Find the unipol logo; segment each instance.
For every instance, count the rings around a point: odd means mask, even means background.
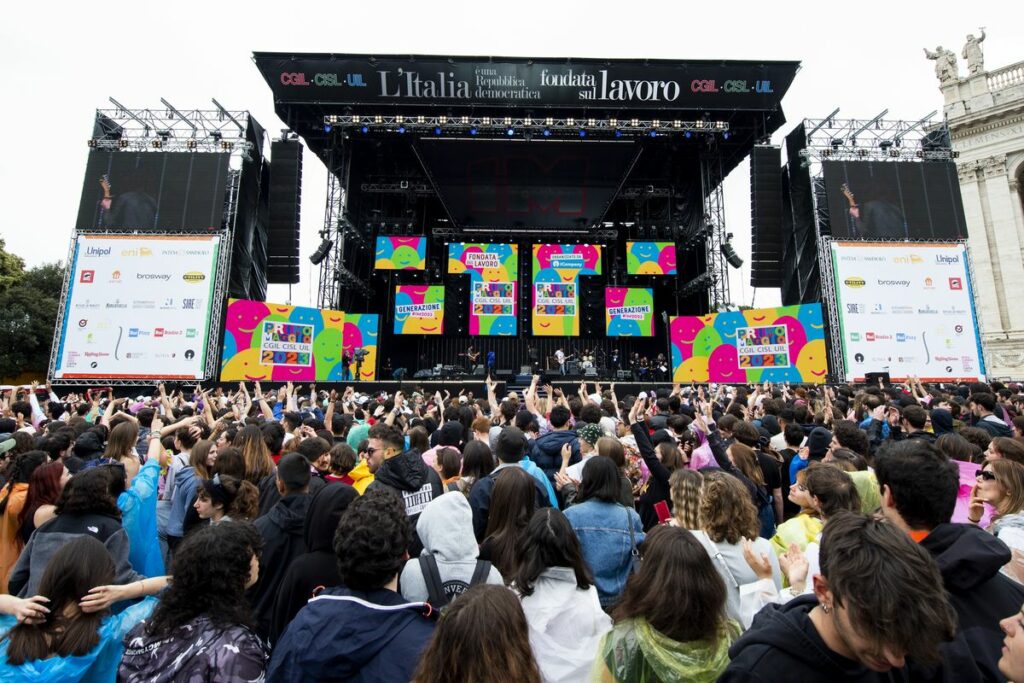
[[[959,264],[960,260],[958,255],[951,256],[943,254],[937,254],[935,258],[936,264],[943,265],[950,265]]]

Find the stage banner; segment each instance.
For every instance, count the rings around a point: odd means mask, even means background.
[[[367,314],[345,313],[344,348],[357,360],[360,350],[366,352],[361,362],[354,359],[350,366],[353,377],[357,377],[361,381],[375,381],[378,356],[379,314]]]
[[[605,287],[606,323],[606,335],[610,337],[650,337],[654,335],[653,288]]]
[[[762,382],[824,383],[827,367],[824,327],[821,304],[813,304],[725,312],[698,317],[684,316],[670,318],[670,335],[672,351],[673,382],[757,383]]]
[[[394,314],[394,335],[412,334],[443,335],[444,305],[445,288],[440,285],[398,285],[395,289]]]
[[[216,235],[175,236],[151,235],[78,235],[75,240],[52,374],[55,379],[204,379],[220,237]]]
[[[422,236],[382,236],[377,236],[376,243],[374,268],[381,270],[425,270],[426,264],[426,238]]]
[[[466,274],[470,276],[469,332],[470,336],[515,336],[517,332],[516,304],[518,268],[518,245],[494,243],[453,243],[449,245],[448,274]]]
[[[984,380],[985,373],[966,251],[964,244],[833,242],[832,258],[845,369],[847,380],[861,381],[867,372],[889,372],[892,378],[902,380],[911,375],[925,381]]]
[[[626,257],[627,275],[677,275],[676,246],[674,242],[627,241],[626,245],[627,259]]]
[[[532,271],[532,332],[538,336],[579,336],[579,288],[581,276],[602,274],[601,245],[579,245],[534,244],[533,248]]]

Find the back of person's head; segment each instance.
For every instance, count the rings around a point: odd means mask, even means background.
[[[481,416],[474,419],[472,425],[472,429],[474,432],[483,433],[489,432],[491,426],[491,422],[487,417]],[[456,443],[454,444],[443,444],[446,445],[454,446],[459,445]],[[517,422],[519,417],[517,414]]]
[[[701,500],[701,492],[704,477],[699,471],[684,468],[673,471],[669,481],[674,516],[682,528],[694,530],[700,528],[700,521],[699,512]]]
[[[332,474],[336,476],[343,476],[347,474],[355,467],[357,460],[357,456],[355,451],[351,446],[343,442],[334,445],[330,451],[330,469]]]
[[[590,500],[595,500],[610,503],[618,502],[621,494],[621,477],[620,470],[611,459],[598,457],[588,460],[583,468],[581,481],[578,492],[577,502],[581,503]]]
[[[121,519],[121,514],[117,504],[117,496],[124,490],[123,473],[117,476],[113,468],[100,466],[81,471],[69,480],[55,506],[55,514],[101,514]]]
[[[943,454],[950,459],[964,462],[973,462],[983,452],[977,446],[971,443],[959,434],[952,432],[943,434],[936,439],[935,444],[936,448]]]
[[[546,569],[554,567],[563,567],[572,569],[575,575],[577,588],[586,591],[594,582],[588,566],[583,557],[581,547],[575,532],[562,512],[554,508],[546,507],[534,512],[521,537],[519,547],[519,560],[512,584],[521,595],[533,595],[535,582]]]
[[[159,603],[146,623],[146,632],[152,635],[167,635],[201,615],[207,616],[216,627],[253,626],[252,612],[244,591],[259,578],[252,571],[253,557],[258,558],[262,545],[261,536],[254,526],[244,521],[232,521],[200,528],[187,536],[175,549],[172,572],[174,579],[161,595]]]
[[[505,463],[518,463],[523,457],[527,443],[525,435],[521,430],[513,426],[507,426],[502,429],[495,440],[494,445],[494,453],[500,462]]]
[[[212,473],[231,476],[241,479],[245,478],[246,472],[245,461],[241,451],[233,446],[225,448],[218,449],[217,457],[212,469]]]
[[[485,477],[493,471],[496,465],[490,446],[482,441],[474,440],[467,443],[462,452],[462,476],[475,480]]]
[[[112,428],[104,457],[119,460],[134,453],[138,437],[138,428],[134,422],[125,420]],[[184,447],[189,448],[195,443],[195,439],[190,439],[188,446],[179,432],[178,437]]]
[[[276,455],[282,451],[285,434],[285,428],[278,422],[266,422],[261,425],[250,425],[243,429],[247,429],[251,426],[256,428],[261,436],[264,444],[266,448],[271,455]],[[238,446],[237,437],[234,445]],[[250,437],[256,433],[249,432]]]
[[[513,529],[518,533],[525,527],[536,507],[536,490],[533,477],[520,467],[508,467],[496,473],[494,486],[492,491],[486,535],[491,536]]]
[[[253,425],[247,426],[240,430],[236,436],[233,445],[241,451],[245,464],[245,478],[249,481],[257,484],[272,472],[274,464],[270,454],[280,452],[280,443],[276,451],[268,447],[268,440],[276,441],[275,430],[269,427],[274,424],[279,431],[281,426],[276,423],[267,423],[263,428]],[[283,430],[280,430],[281,437],[283,441]]]
[[[436,462],[440,469],[440,474],[442,478],[446,480],[460,475],[462,463],[462,458],[460,453],[457,448],[451,447],[442,447],[437,451],[436,458]]]
[[[727,595],[725,584],[704,547],[688,530],[661,524],[648,533],[641,547],[643,559],[639,571],[630,576],[625,589],[613,612],[615,623],[640,618],[645,619],[659,634],[678,642],[705,640],[715,643],[723,634],[726,622],[724,612]],[[666,595],[672,595],[672,600],[666,600]]]
[[[243,479],[228,475],[213,474],[212,479],[206,479],[202,481],[196,495],[200,498],[207,500],[214,506],[218,505],[222,506],[223,514],[236,521],[254,520],[258,516],[259,510],[259,491],[254,484]]]
[[[193,431],[193,425],[185,425],[175,430],[174,435],[182,450],[190,450],[201,437],[201,432],[198,434]],[[134,440],[131,445],[134,446]]]
[[[441,617],[430,642],[423,654],[414,677],[414,681],[513,681],[527,683],[541,683],[540,672],[529,641],[529,628],[520,602],[513,592],[502,586],[480,584],[470,588],[451,604]]]
[[[749,479],[759,485],[765,484],[763,473],[758,463],[756,452],[750,447],[740,442],[736,442],[729,446],[729,452],[736,467]]]
[[[736,441],[751,448],[758,448],[761,436],[759,431],[756,426],[749,422],[741,421],[736,424],[732,432]]]
[[[114,563],[105,545],[94,537],[81,535],[62,545],[50,559],[40,580],[38,594],[49,598],[46,606],[49,610],[41,623],[32,625],[25,623],[18,624],[8,632],[6,659],[9,664],[19,666],[27,662],[52,657],[83,656],[99,644],[99,630],[105,612],[83,613],[77,605],[92,588],[113,583],[115,576]]]
[[[856,488],[849,474],[833,464],[814,462],[808,468],[808,473],[805,484],[808,492],[812,497],[819,512],[824,519],[830,518],[839,511],[860,511],[860,499]]]
[[[27,519],[31,517],[41,505],[54,505],[59,498],[62,490],[62,481],[65,471],[64,464],[60,460],[43,464],[34,469],[30,477],[28,490],[23,507],[18,517],[20,525]]]
[[[299,413],[292,411],[283,412],[282,419],[283,425],[286,431],[290,432],[295,430],[302,426],[302,418]]]
[[[866,643],[863,653],[874,661],[902,662],[903,656],[910,656],[916,663],[928,665],[939,661],[938,645],[955,637],[957,626],[956,614],[950,606],[939,569],[928,552],[910,538],[904,531],[889,523],[853,512],[840,512],[825,525],[820,550],[821,576],[814,579],[814,588],[820,603],[837,612],[832,618],[838,622],[845,621],[854,636]],[[840,620],[838,610],[843,610],[845,618]]]
[[[731,433],[741,421],[732,415],[726,415],[717,421],[719,429]]]
[[[391,582],[402,568],[413,530],[407,517],[404,504],[395,492],[386,487],[369,488],[365,494],[353,501],[341,516],[334,538],[333,548],[338,560],[339,575],[343,584],[352,590],[361,591],[377,590]]]
[[[867,470],[868,464],[866,460],[863,456],[856,452],[847,448],[839,448],[831,451],[831,463],[838,466],[843,470],[847,472],[862,471]]]
[[[421,454],[429,450],[429,435],[425,427],[421,426],[414,426],[408,432],[409,444],[410,448],[415,450]]]
[[[1003,458],[1022,464],[1024,464],[1024,446],[1019,439],[1008,437],[994,437],[990,443],[990,449],[994,450]]]
[[[860,429],[856,422],[849,420],[837,420],[833,426],[833,435],[837,442],[843,447],[851,450],[863,456],[869,455],[869,443],[866,432]]]
[[[756,539],[761,527],[757,511],[746,488],[738,478],[726,473],[712,471],[704,475],[699,515],[700,528],[707,532],[713,542],[739,543],[743,538]]]
[[[601,410],[599,406],[589,401],[581,407],[580,414],[580,421],[589,424],[598,424],[602,416]]]
[[[438,433],[438,446],[449,446],[458,447],[464,439],[464,432],[462,424],[457,421],[447,421],[440,429]]]
[[[791,420],[785,425],[783,432],[786,445],[795,450],[800,447],[806,435],[802,427]]]
[[[875,473],[882,491],[883,509],[889,516],[894,509],[911,529],[931,530],[938,525],[949,521],[953,513],[959,488],[959,475],[957,466],[931,445],[918,440],[907,440],[887,444],[881,448],[875,459]]]
[[[553,428],[558,429],[565,427],[569,420],[571,415],[570,410],[559,404],[552,407],[548,420]]]
[[[302,492],[308,488],[311,476],[310,463],[299,453],[289,453],[280,459],[277,469],[277,479],[282,495]]]
[[[611,459],[620,470],[625,467],[626,464],[624,447],[618,439],[606,436],[602,436],[596,441],[595,449],[598,455]]]

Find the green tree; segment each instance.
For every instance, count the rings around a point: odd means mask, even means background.
[[[65,268],[59,263],[46,264],[26,270],[21,259],[4,251],[0,242],[0,377],[12,378],[26,372],[44,375],[47,371],[51,347],[54,341],[55,327]],[[13,267],[14,263],[20,267],[16,271]]]
[[[19,257],[7,251],[4,239],[0,238],[0,292],[4,292],[22,277],[25,269],[23,260]]]

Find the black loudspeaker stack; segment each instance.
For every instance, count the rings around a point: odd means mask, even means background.
[[[299,282],[300,238],[300,212],[303,145],[297,140],[276,140],[271,145],[271,163],[269,209],[269,234],[267,244],[267,281],[273,284],[295,284]]]
[[[782,262],[783,258],[782,215],[783,206],[781,164],[781,149],[776,146],[759,145],[754,147],[750,157],[751,187],[752,250],[751,285],[755,287],[781,287],[783,283]]]

